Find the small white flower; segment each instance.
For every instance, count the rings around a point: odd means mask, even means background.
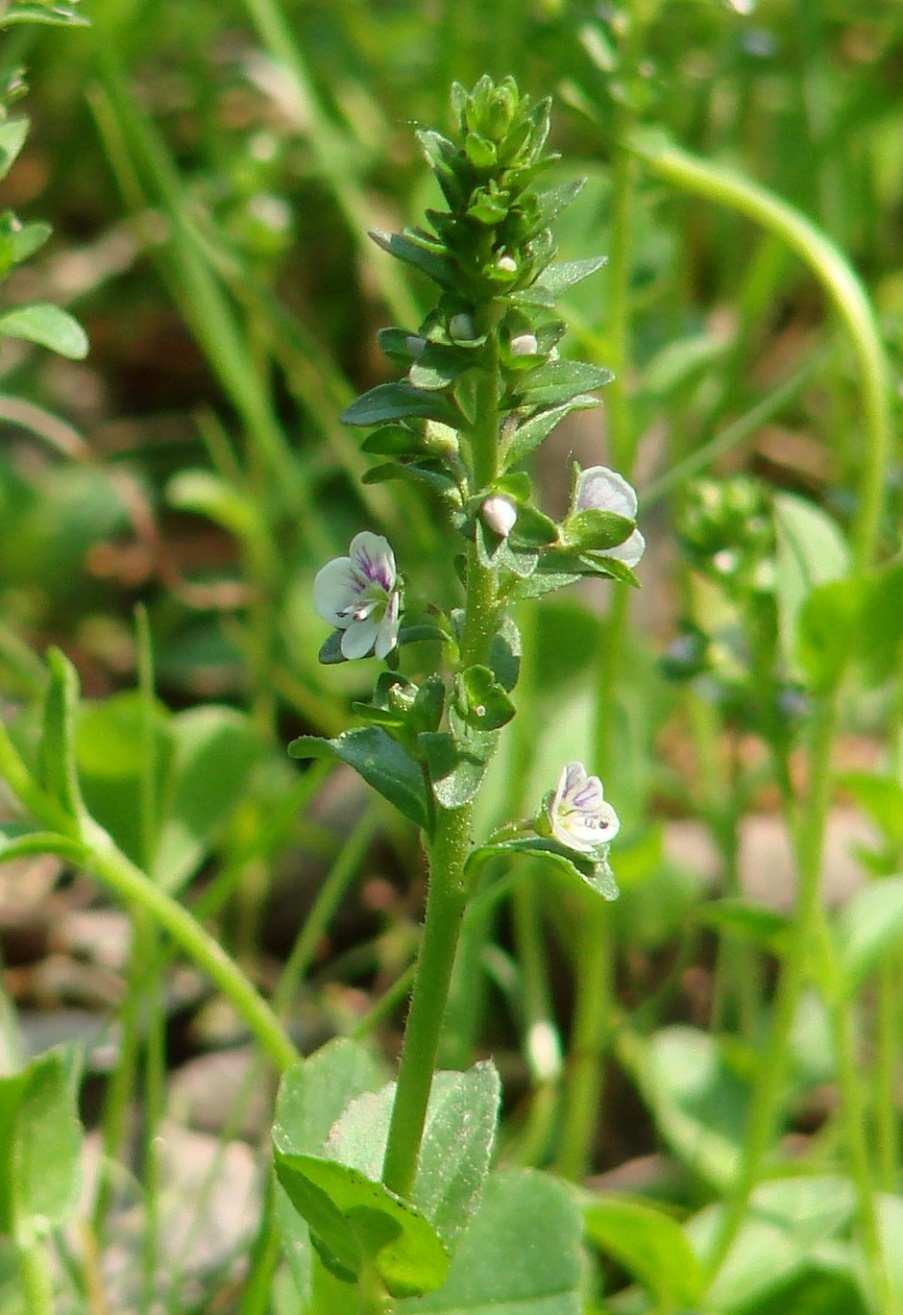
[[[521,333],[512,338],[510,344],[511,353],[515,356],[534,355],[538,354],[538,343],[535,335],[531,333]]]
[[[448,325],[449,336],[456,341],[470,341],[477,335],[472,317],[468,314],[461,312],[452,316]]]
[[[590,509],[612,512],[635,522],[638,506],[637,495],[632,486],[619,474],[603,466],[594,466],[581,471],[578,478],[571,510],[571,514]],[[635,567],[641,559],[645,550],[645,539],[638,529],[634,530],[624,542],[608,549],[600,550],[599,555],[613,557],[631,568]]]
[[[547,805],[548,822],[553,836],[564,846],[584,854],[591,854],[611,841],[618,834],[620,823],[613,806],[604,799],[603,787],[598,777],[587,775],[585,767],[579,762],[570,762],[563,768],[555,791]]]
[[[333,559],[319,571],[314,582],[314,607],[321,618],[344,632],[341,639],[341,653],[347,659],[361,658],[373,653],[382,660],[396,645],[399,627],[400,591],[393,551],[384,537],[365,531],[356,535],[350,543],[349,556]]]
[[[485,524],[503,539],[508,537],[517,519],[517,508],[514,502],[506,496],[501,494],[492,494],[484,500],[481,506],[481,515]]]

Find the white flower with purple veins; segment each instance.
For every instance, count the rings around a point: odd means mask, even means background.
[[[578,477],[574,494],[571,514],[586,510],[597,510],[611,512],[632,521],[636,520],[638,502],[635,490],[621,475],[603,466],[594,466],[581,471]],[[639,530],[635,528],[625,541],[608,549],[598,550],[598,555],[613,557],[632,569],[638,564],[645,550],[645,539]]]
[[[602,784],[597,776],[589,776],[581,762],[570,762],[563,767],[556,790],[547,803],[548,821],[553,837],[566,847],[584,854],[592,854],[613,839],[619,831],[620,823],[614,808],[605,800]]]
[[[314,582],[314,607],[320,617],[343,632],[340,645],[342,655],[347,659],[363,658],[373,652],[378,659],[384,659],[396,645],[399,627],[400,593],[394,554],[386,538],[364,530],[351,540],[349,556],[333,559],[319,571]]]

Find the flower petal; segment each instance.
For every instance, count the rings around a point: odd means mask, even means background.
[[[644,554],[646,545],[644,537],[640,531],[635,529],[623,543],[602,551],[598,555],[613,557],[632,568],[638,564]]]
[[[377,584],[388,593],[395,587],[397,573],[394,554],[386,538],[367,531],[361,531],[352,539],[349,551],[351,559],[368,582]]]
[[[376,658],[383,660],[392,650],[396,646],[399,628],[400,596],[397,590],[392,593],[379,626],[374,650]]]
[[[626,479],[616,472],[602,466],[595,466],[583,470],[578,477],[574,498],[574,511],[594,509],[611,512],[635,521],[638,505],[636,492]]]
[[[314,581],[314,606],[317,613],[323,620],[334,626],[343,628],[349,624],[346,609],[353,605],[359,597],[360,591],[354,580],[352,561],[350,557],[339,557],[327,563],[318,573]]]
[[[360,621],[353,621],[344,632],[340,644],[342,655],[347,659],[352,660],[368,656],[374,648],[379,630],[379,624],[372,616]]]

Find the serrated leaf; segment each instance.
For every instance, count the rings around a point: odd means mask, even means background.
[[[435,1228],[447,1250],[451,1253],[475,1211],[488,1173],[500,1102],[500,1082],[493,1064],[482,1062],[465,1072],[437,1072],[433,1077],[415,1180],[410,1199],[412,1203]],[[325,1150],[327,1157],[354,1168],[376,1182],[380,1178],[397,1084],[391,1083],[376,1094],[366,1094],[350,1103],[332,1128]]]
[[[384,1083],[380,1068],[370,1051],[359,1043],[343,1037],[329,1042],[311,1055],[287,1070],[280,1083],[272,1136],[277,1149],[285,1153],[320,1155],[327,1141],[330,1129],[350,1102],[366,1092],[377,1092]]]
[[[309,736],[298,737],[288,747],[289,755],[296,758],[334,758],[354,768],[362,778],[388,800],[406,817],[422,828],[428,829],[430,824],[430,808],[421,766],[380,727],[365,727],[346,732],[332,740]]]
[[[341,415],[342,422],[348,425],[366,427],[409,417],[417,417],[436,420],[455,427],[461,423],[455,406],[440,393],[418,389],[402,381],[377,385],[352,403]]]
[[[357,1281],[368,1262],[372,1263],[391,1295],[398,1298],[430,1292],[441,1286],[448,1273],[449,1257],[436,1232],[418,1210],[354,1168],[320,1157],[275,1152],[276,1176],[298,1212],[306,1219],[324,1262],[337,1261],[333,1273],[347,1281]]]
[[[29,341],[47,348],[70,359],[80,360],[87,356],[89,348],[87,336],[78,321],[67,312],[50,303],[34,303],[0,315],[0,335]]]

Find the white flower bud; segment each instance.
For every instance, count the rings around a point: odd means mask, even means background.
[[[503,539],[508,537],[517,519],[517,507],[511,499],[501,494],[494,494],[486,498],[481,507],[481,515],[485,524]]]
[[[456,341],[470,341],[476,336],[475,328],[472,317],[465,313],[457,313],[451,317],[448,327],[450,337]]]
[[[517,273],[517,262],[509,255],[501,255],[496,262],[496,268],[501,271],[509,273]]]
[[[535,335],[531,333],[522,333],[512,338],[510,344],[512,355],[516,356],[535,355],[538,351],[538,343]]]
[[[405,348],[411,357],[418,358],[422,355],[427,345],[426,339],[419,335],[408,334],[405,339]]]

